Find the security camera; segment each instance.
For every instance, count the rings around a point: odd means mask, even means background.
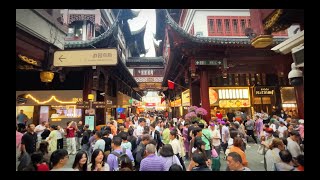
[[[105,93],[104,92],[99,94],[102,96],[105,96]]]
[[[291,65],[291,69],[293,69],[289,72],[288,76],[289,82],[292,86],[298,86],[303,84],[303,72],[296,67],[295,63],[292,63]]]

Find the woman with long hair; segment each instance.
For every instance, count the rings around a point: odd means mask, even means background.
[[[165,144],[167,145],[163,145],[163,146],[160,150],[160,157],[163,161],[164,163],[165,161],[165,171],[168,171],[172,165],[176,164],[180,166],[182,167],[180,168],[183,168],[178,157],[175,155],[171,144]]]
[[[88,171],[110,171],[110,168],[108,164],[106,163],[105,162],[105,158],[104,153],[101,149],[97,149],[93,151],[91,159],[91,162],[88,167]]]
[[[76,171],[87,171],[88,161],[88,156],[86,152],[81,150],[82,151],[80,151],[76,154],[74,162],[72,166],[72,168]]]
[[[50,160],[51,152],[50,154],[48,150],[49,144],[47,141],[42,141],[39,146],[39,147],[38,151],[42,153],[43,154],[43,158],[45,162],[49,164]]]
[[[273,139],[271,144],[269,148],[269,150],[267,150],[265,155],[267,168],[266,170],[269,171],[275,171],[275,169],[274,164],[277,163],[281,162],[281,157],[280,159],[279,153],[280,151],[285,150],[285,145],[281,139],[277,138],[276,138],[274,139]]]

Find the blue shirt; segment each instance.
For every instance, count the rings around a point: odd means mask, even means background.
[[[25,124],[24,120],[27,120],[27,116],[24,114],[20,114],[17,116],[18,124]]]

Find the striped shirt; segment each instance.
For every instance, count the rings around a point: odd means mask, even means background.
[[[142,160],[140,164],[140,170],[138,171],[165,171],[165,166],[164,162],[160,157],[155,155],[156,154],[152,154],[150,155],[149,155],[143,159]]]

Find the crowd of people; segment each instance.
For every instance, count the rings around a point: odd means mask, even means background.
[[[26,126],[27,132],[21,133],[22,124],[17,125],[16,138],[17,158],[19,162],[18,171],[147,171],[221,171],[220,161],[227,161],[227,171],[250,171],[249,165],[245,151],[249,146],[248,141],[252,139],[259,148],[257,154],[264,157],[263,163],[266,171],[304,171],[304,120],[297,121],[288,116],[284,119],[277,115],[273,115],[267,122],[264,118],[266,113],[255,113],[253,119],[247,115],[237,118],[233,117],[228,114],[224,117],[218,112],[208,123],[200,123],[196,120],[188,120],[181,118],[175,120],[148,114],[132,115],[120,123],[114,120],[94,131],[89,130],[89,125],[83,125],[81,121],[77,122],[68,122],[65,127],[51,125],[47,122],[42,122],[36,126],[31,123]],[[65,167],[69,160],[69,155],[75,155],[72,167]],[[67,149],[63,148],[63,138],[66,138]]]

